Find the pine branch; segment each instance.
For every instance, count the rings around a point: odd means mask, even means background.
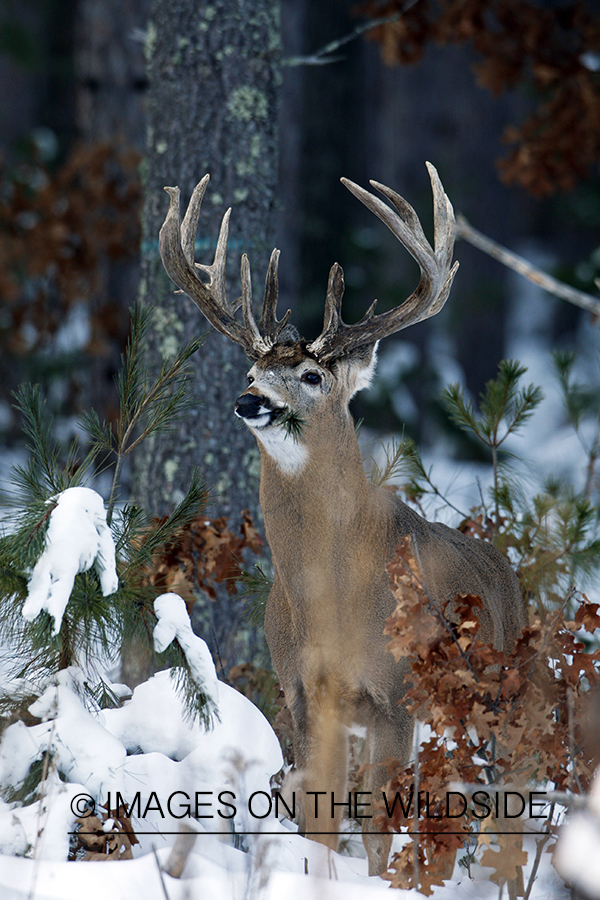
[[[288,407],[284,407],[276,418],[275,422],[283,427],[287,435],[297,442],[301,436],[304,427],[306,423],[304,419],[299,414]]]
[[[470,400],[465,399],[463,390],[457,382],[446,387],[442,393],[441,400],[450,417],[459,427],[465,431],[471,431],[478,437],[482,439],[479,428],[479,423],[475,415],[473,405]]]
[[[28,472],[32,488],[36,487],[38,499],[47,497],[49,493],[57,493],[62,489],[57,477],[59,452],[52,435],[52,417],[45,414],[45,402],[41,398],[39,385],[22,384],[14,394],[16,401],[15,407],[23,417],[22,429],[28,440],[26,447],[36,465],[36,469],[30,468]]]
[[[518,382],[527,369],[516,360],[502,360],[499,365],[498,377],[487,382],[480,401],[479,438],[492,447],[499,448],[509,434],[517,430],[532,414],[543,398],[542,390],[533,384],[522,390],[518,391]],[[500,438],[499,433],[501,425],[504,425],[504,434]]]
[[[14,465],[12,472],[12,483],[14,490],[12,494],[2,492],[2,501],[7,507],[21,509],[25,506],[42,502],[71,487],[82,484],[96,463],[98,451],[94,445],[81,460],[81,448],[77,438],[71,441],[65,453],[53,436],[53,417],[48,413],[38,385],[22,384],[15,393],[15,408],[22,414],[22,427],[27,439],[26,448],[30,455],[25,465]]]
[[[186,716],[190,722],[196,721],[207,729],[211,728],[214,718],[219,719],[218,712],[211,698],[193,678],[187,664],[183,651],[179,648],[185,664],[171,667],[171,676],[176,684],[176,689],[183,702]],[[178,646],[178,641],[172,642]]]
[[[400,441],[392,440],[391,445],[384,445],[383,449],[385,457],[385,462],[381,467],[373,458],[369,474],[369,479],[372,484],[378,487],[390,484],[396,478],[407,468],[407,458],[413,449],[409,442],[404,440]]]
[[[600,405],[597,388],[592,389],[572,380],[572,376],[576,357],[574,353],[566,351],[556,351],[553,355],[554,366],[559,382],[567,415],[588,458],[586,467],[585,482],[583,493],[586,498],[590,498],[594,485],[598,490],[596,467],[597,462],[600,457]],[[582,418],[592,416],[595,420],[594,434],[591,443],[585,440],[580,427]]]
[[[158,551],[165,549],[195,517],[206,499],[206,489],[197,471],[193,474],[187,494],[168,518],[151,526],[144,512],[127,506],[111,525],[116,549],[119,588],[105,598],[96,568],[76,574],[58,634],[54,634],[54,618],[43,610],[31,623],[21,616],[22,603],[27,596],[30,574],[45,548],[47,527],[55,504],[52,499],[71,486],[78,485],[90,470],[116,459],[107,520],[112,518],[123,461],[148,434],[168,428],[190,401],[187,363],[200,344],[199,338],[189,343],[170,361],[164,362],[155,380],[149,378],[141,352],[152,320],[149,311],[132,311],[132,332],[118,380],[120,416],[114,427],[102,421],[92,409],[80,420],[91,447],[82,461],[79,443],[73,440],[65,452],[53,436],[53,424],[37,387],[23,386],[15,397],[22,414],[30,455],[27,464],[14,470],[18,496],[13,498],[18,512],[12,514],[12,531],[0,538],[0,634],[12,650],[18,675],[40,681],[71,665],[81,666],[89,675],[87,694],[101,706],[114,703],[96,670],[98,657],[112,659],[137,634],[153,655],[153,632],[156,621],[153,609],[155,590],[148,578],[149,568]],[[183,651],[174,647],[162,660],[181,668],[180,683],[189,713],[207,725],[213,712],[202,686],[193,683]]]
[[[127,545],[128,557],[123,577],[128,578],[134,573],[144,569],[158,553],[174,542],[183,529],[187,527],[197,516],[200,508],[206,503],[207,494],[205,484],[198,469],[192,471],[189,488],[184,497],[169,516],[152,528],[145,514],[137,507],[127,507],[124,511],[124,520],[122,536],[117,543],[117,551],[122,546]]]
[[[417,447],[412,439],[405,439],[402,443],[402,459],[398,461],[398,466],[393,475],[394,478],[405,468],[410,477],[410,482],[401,486],[406,497],[416,503],[418,498],[427,493],[437,497],[446,505],[460,515],[464,520],[468,515],[462,510],[453,504],[449,498],[439,490],[432,477],[432,467],[427,471],[424,466]],[[379,467],[375,465],[375,477],[377,477]],[[390,462],[394,462],[394,452],[391,453]],[[369,479],[373,480],[372,473]]]
[[[498,376],[486,383],[484,392],[480,395],[479,414],[475,413],[472,402],[465,399],[462,389],[458,384],[450,385],[443,393],[441,399],[451,418],[462,430],[473,433],[491,452],[493,477],[492,497],[494,502],[494,532],[498,529],[500,513],[500,498],[507,489],[506,481],[501,490],[499,450],[508,436],[518,430],[533,413],[543,398],[542,390],[533,384],[522,390],[518,388],[519,380],[527,370],[516,360],[502,360],[499,365]]]
[[[104,451],[110,453],[114,451],[114,436],[111,427],[105,421],[101,422],[97,412],[93,409],[82,412],[80,418],[80,422],[89,439],[91,446],[99,452]]]
[[[132,309],[131,326],[131,337],[122,360],[122,368],[117,380],[120,406],[120,414],[116,429],[113,448],[116,455],[115,468],[108,505],[107,522],[111,523],[118,492],[122,467],[127,456],[134,451],[139,444],[149,436],[169,429],[192,401],[189,395],[190,372],[187,368],[188,361],[201,345],[202,338],[195,338],[179,351],[171,363],[164,362],[156,378],[150,384],[147,370],[144,365],[143,349],[153,316],[153,310],[137,308]],[[104,440],[108,443],[106,432],[97,420],[92,417],[86,421],[97,442]]]
[[[273,584],[273,579],[266,574],[259,564],[256,564],[253,571],[243,570],[237,584],[243,586],[238,598],[245,604],[245,613],[248,620],[253,627],[259,628],[263,627],[265,611],[268,596]]]

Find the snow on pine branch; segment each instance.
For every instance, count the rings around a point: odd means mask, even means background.
[[[184,600],[176,593],[169,592],[161,595],[154,600],[154,610],[158,621],[153,634],[155,650],[160,653],[166,649],[174,639],[178,640],[187,660],[193,680],[217,703],[219,685],[214,664],[206,643],[194,634]]]
[[[71,487],[49,501],[57,504],[50,514],[45,549],[34,568],[29,580],[28,593],[22,612],[25,619],[33,621],[42,610],[46,610],[54,619],[54,635],[59,632],[64,612],[72,592],[76,575],[95,567],[99,577],[103,596],[108,596],[118,589],[114,544],[110,529],[106,521],[104,502],[98,493],[87,487]]]

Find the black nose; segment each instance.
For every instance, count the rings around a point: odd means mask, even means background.
[[[236,414],[242,418],[256,418],[270,408],[270,403],[267,398],[245,393],[240,396],[236,402],[234,409]]]

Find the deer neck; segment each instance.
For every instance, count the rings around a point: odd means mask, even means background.
[[[276,567],[280,564],[282,569],[298,563],[298,554],[315,565],[344,557],[352,548],[370,528],[379,528],[388,500],[367,481],[352,419],[347,410],[337,410],[305,424],[298,442],[305,454],[304,463],[297,472],[288,472],[259,444],[261,452],[261,479],[260,496],[267,537]]]
[[[270,603],[272,607],[271,618],[287,614],[291,623],[288,638],[307,650],[302,665],[329,668],[332,655],[337,661],[334,666],[352,683],[354,676],[346,670],[347,648],[369,638],[370,630],[357,629],[356,622],[367,622],[375,617],[377,630],[390,613],[394,602],[382,612],[372,612],[380,605],[381,587],[373,573],[385,574],[385,564],[391,555],[393,519],[389,493],[376,490],[367,480],[351,417],[347,413],[316,422],[312,418],[299,438],[307,454],[303,467],[295,474],[286,473],[261,447],[261,499],[266,535],[271,551],[277,589]]]

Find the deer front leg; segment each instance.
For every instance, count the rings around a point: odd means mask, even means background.
[[[367,740],[367,758],[368,766],[365,782],[365,790],[371,792],[371,801],[373,805],[381,799],[383,789],[388,779],[388,769],[384,764],[386,759],[398,760],[400,765],[408,765],[412,742],[414,722],[402,705],[398,705],[389,714],[375,709],[368,727]],[[372,819],[365,818],[362,823],[362,836],[369,863],[369,875],[382,875],[387,869],[392,842],[392,835],[380,832],[374,825]]]

